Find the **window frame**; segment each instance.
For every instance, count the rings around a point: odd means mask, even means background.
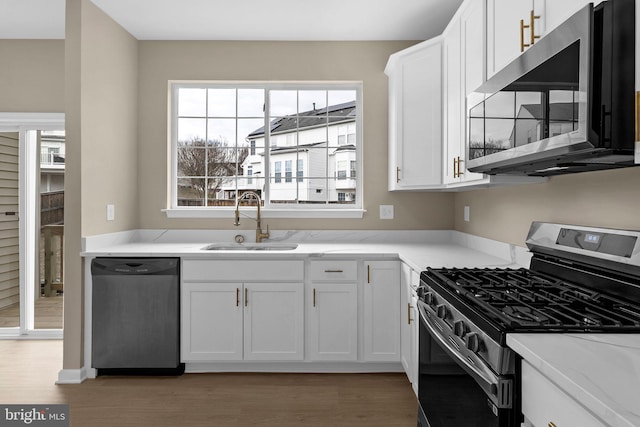
[[[269,95],[271,90],[352,90],[356,92],[356,118],[355,122],[356,132],[356,164],[361,166],[357,168],[356,180],[357,196],[354,204],[326,204],[322,205],[310,204],[272,205],[266,200],[261,210],[264,218],[362,218],[365,211],[364,207],[363,168],[363,83],[359,81],[289,81],[285,82],[267,81],[195,81],[169,80],[168,85],[168,141],[170,166],[168,175],[167,208],[162,210],[170,218],[219,218],[232,217],[236,207],[204,206],[178,206],[177,154],[178,126],[178,90],[182,88],[223,88],[248,89],[265,89],[265,129],[269,129]],[[266,131],[265,138],[265,173],[266,185],[265,190],[268,195],[269,188],[267,176],[272,162],[269,157],[270,135]],[[300,182],[297,176],[292,177],[293,182]]]

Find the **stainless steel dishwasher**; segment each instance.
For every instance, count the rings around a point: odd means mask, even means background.
[[[179,258],[95,258],[91,264],[92,282],[92,366],[97,369],[97,375],[119,375],[123,374],[146,375],[178,375],[184,373],[184,364],[180,364],[179,309]]]

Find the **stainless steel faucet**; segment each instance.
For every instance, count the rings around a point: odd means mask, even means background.
[[[251,191],[247,191],[240,196],[237,200],[236,204],[234,225],[239,227],[240,223],[240,213],[239,211],[240,203],[243,199],[254,198],[257,200],[257,216],[254,220],[257,222],[256,229],[256,242],[261,243],[263,239],[268,239],[270,235],[268,225],[266,232],[262,232],[261,219],[261,199],[259,195],[255,192]]]

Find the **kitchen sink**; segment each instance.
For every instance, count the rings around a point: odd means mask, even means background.
[[[224,251],[278,251],[295,250],[298,246],[298,244],[268,243],[245,243],[241,244],[233,243],[213,243],[202,248],[203,250]]]

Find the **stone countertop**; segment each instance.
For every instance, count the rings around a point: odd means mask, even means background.
[[[330,232],[309,232],[301,236],[297,233],[293,236],[281,235],[267,241],[271,243],[298,243],[294,250],[217,250],[213,251],[204,249],[208,244],[216,242],[233,242],[233,237],[217,235],[199,236],[189,232],[170,232],[170,236],[157,232],[132,233],[124,237],[117,236],[88,243],[81,255],[85,257],[107,256],[112,257],[151,257],[172,256],[194,258],[205,258],[228,259],[241,257],[245,259],[329,257],[336,256],[348,256],[387,259],[400,259],[416,271],[421,271],[428,267],[519,267],[528,265],[529,260],[526,249],[450,231],[422,232],[342,232],[332,240]]]
[[[640,427],[640,334],[508,334],[506,343],[524,359],[546,376],[560,388],[606,424],[613,427]]]

